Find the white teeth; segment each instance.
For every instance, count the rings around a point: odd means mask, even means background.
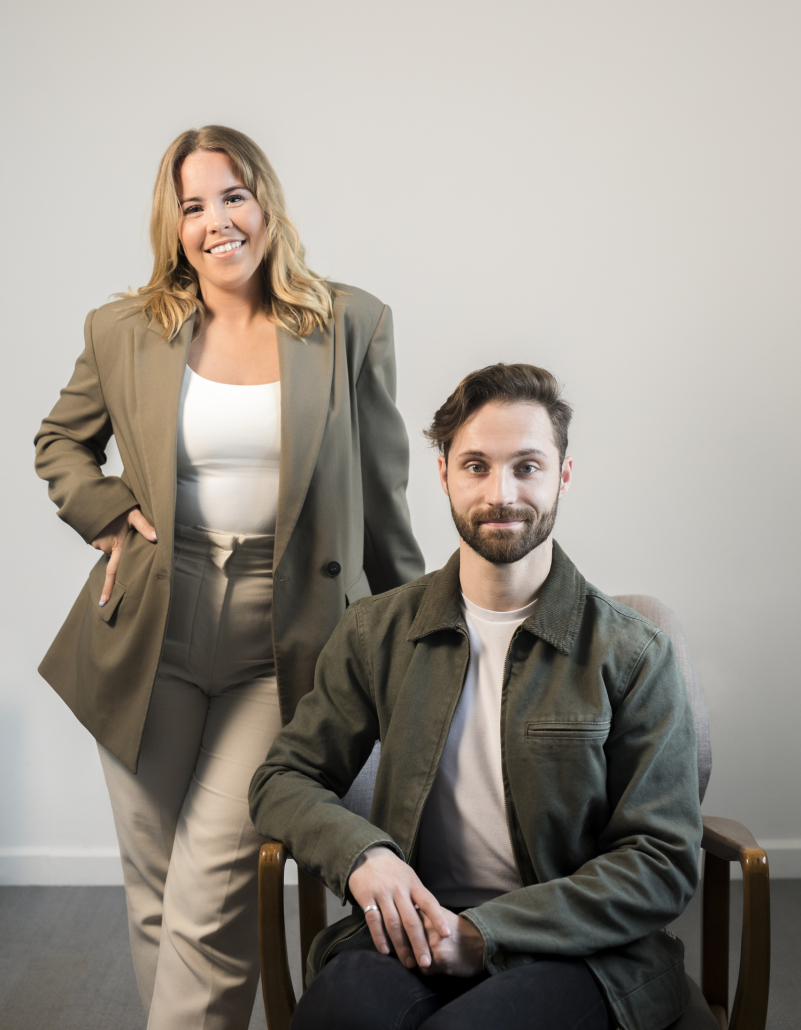
[[[219,245],[211,249],[209,253],[218,254],[231,251],[237,249],[243,245],[243,241],[239,240],[237,241],[233,241],[229,243]]]

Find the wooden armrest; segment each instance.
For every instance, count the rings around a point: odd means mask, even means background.
[[[721,1027],[725,1030],[728,1006],[729,886],[729,862],[738,861],[743,871],[743,920],[739,977],[728,1030],[764,1030],[767,1012],[770,960],[769,866],[767,856],[749,831],[737,821],[714,817],[704,817],[702,847],[705,851],[704,866],[702,945],[702,991]]]
[[[305,991],[308,956],[313,940],[327,926],[326,896],[325,885],[298,867],[298,891],[302,976],[302,983]]]
[[[725,861],[738,861],[742,864],[752,851],[758,852],[759,860],[766,855],[748,829],[738,822],[724,818],[703,816],[703,831],[702,848],[708,852]]]
[[[258,873],[258,929],[261,979],[266,1018],[269,1030],[287,1030],[296,1005],[296,1001],[289,971],[284,915],[284,870],[288,853],[284,845],[277,841],[267,841],[260,849]]]

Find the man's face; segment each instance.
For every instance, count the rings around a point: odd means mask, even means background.
[[[450,500],[453,518],[461,538],[484,559],[495,564],[517,562],[549,538],[553,530],[559,499],[568,489],[572,475],[572,459],[567,457],[561,465],[549,415],[541,404],[524,402],[504,403],[492,401],[477,410],[461,428],[452,442],[447,463],[443,457],[438,458],[441,483]]]

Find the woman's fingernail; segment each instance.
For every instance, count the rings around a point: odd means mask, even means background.
[[[420,967],[426,967],[430,965],[430,958],[427,956],[422,956],[419,963]]]
[[[152,534],[153,540],[156,541],[157,539],[157,535],[155,531],[155,529]]]
[[[106,602],[106,600],[105,599],[101,599],[99,602],[99,606],[101,607],[105,606]]]

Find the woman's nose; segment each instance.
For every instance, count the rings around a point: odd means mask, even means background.
[[[209,218],[208,227],[210,231],[220,231],[230,227],[231,223],[230,214],[225,206],[213,205],[209,207]]]

